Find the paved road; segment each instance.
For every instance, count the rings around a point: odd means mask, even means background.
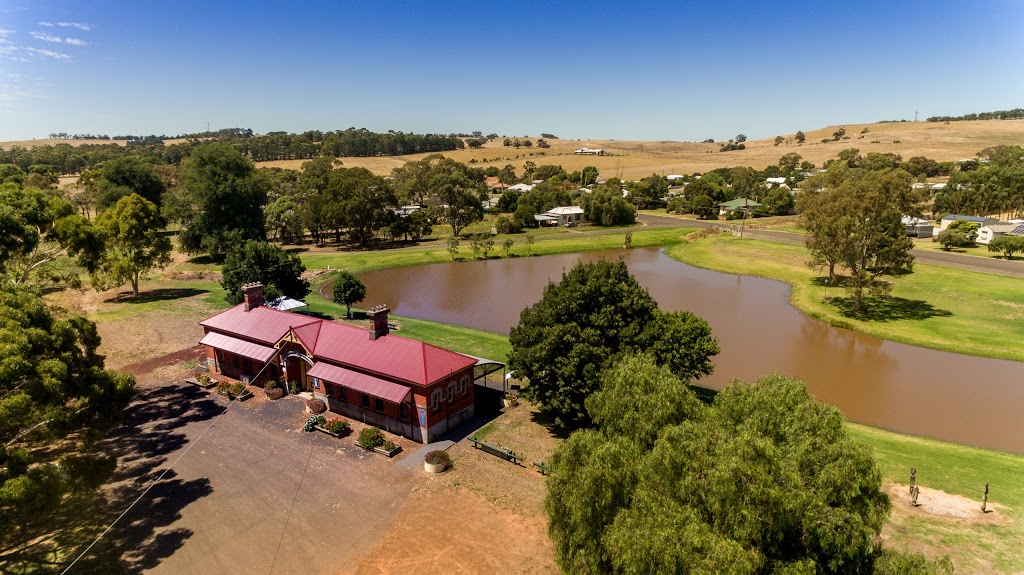
[[[912,253],[919,262],[938,266],[1012,277],[1024,278],[1024,261],[1010,261],[927,250],[916,250]],[[637,220],[649,227],[683,227],[704,228],[717,227],[728,229],[732,224],[731,222],[690,220],[668,216],[659,216],[640,214]],[[746,229],[743,236],[752,239],[795,245],[804,245],[805,236],[790,232],[771,230],[754,230]]]

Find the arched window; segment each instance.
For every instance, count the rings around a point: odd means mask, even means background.
[[[460,391],[463,396],[466,396],[468,393],[470,378],[469,374],[465,374],[461,379],[460,384]]]
[[[442,398],[442,391],[439,389],[435,389],[431,394],[430,404],[433,410],[438,410],[440,407],[440,402]]]
[[[447,386],[447,399],[450,404],[454,401],[457,387],[457,383],[453,379]]]

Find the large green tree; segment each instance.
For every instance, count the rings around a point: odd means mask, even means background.
[[[893,560],[901,555],[882,551],[880,533],[891,504],[881,489],[881,475],[867,447],[848,437],[841,412],[810,397],[801,382],[775,375],[760,378],[753,386],[737,381],[726,386],[709,407],[701,404],[684,382],[646,356],[625,356],[602,375],[603,387],[586,401],[597,428],[574,432],[552,457],[545,504],[557,562],[565,574],[627,573],[632,574],[734,574],[935,573],[934,563]]]
[[[216,259],[222,258],[233,246],[246,240],[265,240],[265,233],[263,208],[268,202],[269,183],[264,175],[256,171],[251,161],[229,145],[222,143],[212,143],[197,146],[182,167],[180,192],[172,198],[167,213],[184,226],[178,238],[184,251],[190,254],[207,254]]]
[[[92,321],[48,308],[42,299],[25,290],[0,290],[0,542],[6,566],[19,572],[50,572],[51,564],[37,571],[30,566],[34,557],[45,555],[39,548],[52,549],[50,558],[61,552],[47,535],[54,529],[51,515],[70,495],[94,491],[115,469],[114,457],[94,449],[94,442],[119,423],[123,411],[135,393],[133,377],[104,369],[103,356],[96,353],[101,340]]]
[[[139,156],[123,156],[106,161],[99,166],[99,180],[93,184],[97,189],[97,210],[103,210],[109,208],[116,204],[121,198],[134,193],[159,206],[162,200],[162,195],[165,189],[164,183],[156,172],[154,164]]]
[[[80,269],[70,256],[76,256],[91,271],[102,252],[102,239],[88,220],[77,213],[75,206],[57,196],[54,192],[31,188],[22,189],[16,183],[0,183],[0,280],[4,286],[26,286],[39,287],[80,285]]]
[[[304,299],[310,293],[310,283],[301,277],[306,268],[297,254],[288,254],[279,246],[253,240],[249,240],[231,250],[224,261],[221,284],[226,292],[226,298],[229,303],[237,304],[243,301],[241,286],[248,283],[259,282],[264,286],[264,299],[268,301],[283,295],[298,300]]]
[[[903,170],[880,170],[844,169],[841,165],[828,171],[837,170],[832,185],[808,193],[802,203],[805,227],[808,231],[807,244],[812,256],[812,263],[828,262],[833,271],[836,264],[845,268],[844,281],[853,296],[852,313],[860,313],[865,291],[875,294],[886,293],[892,286],[878,278],[912,272],[913,256],[909,253],[913,246],[900,219],[915,212],[918,199],[911,188],[911,176]]]
[[[600,373],[620,354],[641,350],[653,353],[656,361],[686,380],[710,374],[714,370],[710,359],[720,351],[710,328],[704,320],[688,312],[663,313],[648,292],[631,276],[624,262],[602,260],[594,263],[579,262],[563,275],[560,282],[547,284],[541,301],[522,311],[520,322],[510,332],[512,348],[509,358],[509,368],[530,381],[523,391],[526,397],[539,403],[542,411],[553,417],[558,424],[569,428],[584,424],[590,419],[584,401],[600,387]]]
[[[349,271],[342,271],[338,275],[334,283],[332,291],[332,301],[346,306],[346,314],[351,318],[351,305],[363,300],[366,295],[366,286],[356,275]]]
[[[139,296],[139,280],[142,275],[156,269],[162,268],[170,263],[172,247],[170,240],[161,234],[164,224],[157,206],[135,193],[120,199],[113,208],[101,213],[96,222],[96,226],[104,241],[104,248],[92,277],[93,284],[99,289],[108,289],[130,282],[134,296]]]

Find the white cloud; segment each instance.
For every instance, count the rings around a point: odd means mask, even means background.
[[[38,25],[47,27],[51,27],[55,26],[55,24],[51,22],[42,21],[37,23]]]
[[[4,37],[14,33],[14,30],[0,28],[0,37]]]
[[[35,31],[31,32],[31,36],[36,39],[56,43],[63,43],[78,46],[83,46],[87,45],[87,42],[78,38],[57,36],[42,32]]]
[[[70,56],[62,53],[50,50],[40,49],[30,47],[25,48],[25,50],[30,53],[40,55],[47,56],[52,58],[61,60],[66,59],[70,59]]]
[[[30,33],[33,38],[49,42],[62,43],[62,38],[58,36],[55,36],[41,32],[34,31]]]
[[[58,22],[56,26],[63,27],[70,27],[85,31],[89,31],[92,29],[92,25],[86,23],[72,22]]]

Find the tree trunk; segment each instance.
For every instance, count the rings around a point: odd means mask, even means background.
[[[132,281],[133,297],[137,298],[139,295],[139,287],[138,289],[139,282],[139,278],[140,272],[135,272],[132,277]]]

